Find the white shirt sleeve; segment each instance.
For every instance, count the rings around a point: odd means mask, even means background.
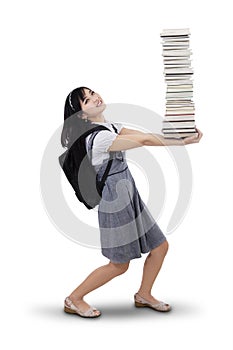
[[[113,125],[117,128],[118,132],[119,134],[120,132],[124,126],[122,123],[118,122],[114,122]]]
[[[100,130],[96,136],[95,136],[93,144],[93,151],[103,153],[103,152],[107,152],[108,148],[112,145],[113,141],[116,139],[117,135],[117,134],[107,130]],[[117,129],[119,128],[116,125]],[[115,123],[114,124],[115,126]]]

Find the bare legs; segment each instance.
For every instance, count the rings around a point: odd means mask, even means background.
[[[70,295],[70,298],[75,306],[79,307],[84,313],[90,306],[82,299],[85,295],[98,288],[108,282],[115,277],[120,275],[127,271],[129,263],[120,264],[116,264],[111,262],[108,264],[100,267],[93,271]]]
[[[93,271],[70,295],[70,298],[72,302],[84,312],[90,307],[83,299],[85,295],[98,288],[105,284],[114,278],[126,272],[129,266],[129,263],[117,264],[110,262],[108,264],[100,267]],[[151,251],[147,257],[144,264],[142,280],[141,285],[138,291],[139,295],[147,300],[151,302],[158,302],[151,294],[151,290],[155,280],[160,270],[168,249],[168,244],[166,240],[159,246]]]
[[[168,242],[164,241],[161,245],[151,251],[147,257],[144,264],[143,273],[141,284],[141,285],[138,291],[138,294],[145,299],[153,303],[155,303],[159,301],[151,295],[151,290],[153,286],[155,280],[161,268],[164,259],[168,250]]]

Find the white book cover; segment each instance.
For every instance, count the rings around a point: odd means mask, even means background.
[[[161,42],[162,44],[166,43],[170,43],[179,41],[180,42],[189,43],[190,39],[189,41],[189,37],[181,36],[179,37],[162,37],[162,42]]]
[[[183,46],[181,47],[186,46],[184,47],[189,46],[189,41],[164,41],[166,42],[162,42],[163,46],[163,47],[167,47],[168,45],[168,47],[177,46]]]
[[[165,128],[162,129],[164,133],[181,133],[194,132],[196,131],[195,128],[184,128],[176,129],[178,128],[170,129],[163,129]]]
[[[191,127],[195,127],[195,121],[175,121],[177,122],[173,121],[174,122],[167,121],[163,121],[163,126],[164,128],[171,127],[175,128],[179,127],[177,128]]]
[[[167,73],[172,74],[172,73],[176,74],[180,73],[191,74],[193,73],[193,69],[192,68],[188,68],[184,67],[186,68],[178,67],[180,68],[165,68],[164,72]]]
[[[193,86],[193,81],[191,80],[184,80],[182,79],[178,81],[169,81],[167,84],[168,88],[170,86],[178,86],[187,85],[185,84]]]
[[[194,119],[194,115],[192,116],[185,115],[187,116],[169,116],[165,117],[165,121],[173,122],[180,121],[193,121]]]
[[[163,29],[160,35],[163,36],[173,36],[186,35],[190,35],[190,29],[188,28],[178,28],[176,29]]]
[[[183,134],[176,133],[168,134],[164,134],[164,138],[180,139],[190,136],[198,135],[198,133],[196,132],[192,132],[188,133],[181,133]]]
[[[177,87],[173,88],[175,87],[167,87],[166,92],[189,92],[189,91],[193,92],[193,88],[190,84],[190,86],[185,86]]]
[[[188,56],[192,55],[192,51],[189,49],[185,50],[163,50],[163,55],[164,57],[168,56],[181,57],[179,56],[184,57],[190,57]]]

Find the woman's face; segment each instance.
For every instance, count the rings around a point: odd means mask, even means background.
[[[89,118],[95,118],[101,115],[105,108],[106,107],[103,100],[100,96],[100,95],[89,89],[84,88],[84,97],[83,101],[80,101],[81,106],[82,110],[84,113],[84,118],[85,120],[85,115]]]

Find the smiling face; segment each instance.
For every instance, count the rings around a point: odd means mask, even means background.
[[[102,121],[104,118],[102,114],[102,113],[106,107],[103,100],[100,96],[100,95],[96,93],[92,90],[84,88],[84,95],[83,99],[80,103],[82,110],[84,113],[83,119],[87,118],[91,121]]]

